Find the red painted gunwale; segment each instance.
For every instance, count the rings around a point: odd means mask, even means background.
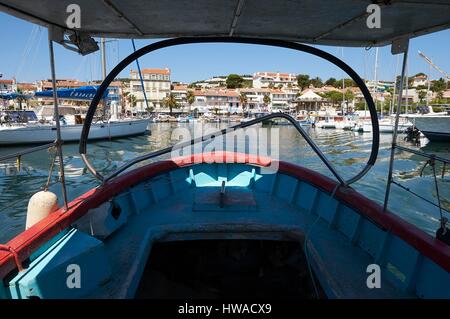
[[[9,247],[16,253],[19,260],[23,262],[37,249],[86,213],[89,209],[97,207],[102,203],[131,186],[160,174],[165,173],[180,167],[188,166],[199,163],[243,163],[261,166],[268,166],[273,162],[268,158],[239,153],[225,152],[196,154],[171,160],[166,160],[150,164],[133,170],[116,178],[102,186],[92,189],[69,203],[69,209],[66,213],[62,208],[58,210],[12,239],[5,246]],[[350,188],[338,188],[335,193],[335,198],[349,206],[382,228],[396,235],[412,246],[439,265],[448,272],[450,272],[450,248],[440,241],[427,234],[418,228],[390,212],[384,212],[382,207]],[[328,193],[332,193],[339,183],[323,175],[305,168],[287,162],[279,161],[278,172],[292,176],[308,183]],[[13,252],[0,250],[0,279],[4,277],[17,268]]]

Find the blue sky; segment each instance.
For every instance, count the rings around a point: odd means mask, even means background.
[[[225,44],[195,44],[161,50],[150,54],[140,59],[141,68],[170,68],[172,72],[172,81],[190,82],[208,78],[214,75],[225,75],[230,73],[249,74],[258,71],[272,71],[302,73],[320,77],[324,80],[330,77],[339,78],[343,76],[342,72],[330,64],[310,55],[285,49],[251,45]],[[0,71],[5,79],[15,77],[21,82],[29,82],[50,77],[47,36],[47,30],[22,20],[0,13],[0,27],[3,46],[0,52]],[[426,54],[439,66],[450,74],[450,29],[411,40],[410,44],[409,75],[421,72],[429,73],[429,67],[417,53],[419,49]],[[55,49],[57,78],[72,78],[85,81],[99,79],[101,75],[100,55],[98,52],[84,57],[56,44]],[[357,71],[362,77],[373,78],[374,72],[375,48],[368,51],[363,48],[343,48],[320,46],[318,47],[340,57]],[[379,60],[378,79],[393,80],[396,72],[400,73],[397,56],[390,55],[390,47],[380,48]],[[131,40],[114,40],[107,43],[107,66],[108,71],[123,58],[132,52]],[[137,40],[136,44],[138,48],[152,42],[151,40]],[[439,78],[440,74],[433,69],[431,74],[432,78]],[[130,66],[120,75],[127,78]],[[137,68],[134,63],[131,68]]]

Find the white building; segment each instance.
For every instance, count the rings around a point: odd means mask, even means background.
[[[171,88],[171,92],[176,100],[179,107],[183,108],[183,109],[188,106],[187,100],[187,96],[188,90],[187,85],[183,84],[173,84]]]
[[[191,109],[197,108],[199,112],[203,113],[208,112],[222,114],[233,113],[237,113],[242,112],[242,107],[241,109],[239,94],[236,90],[228,89],[209,89],[207,90],[198,90],[194,91],[195,101],[191,107]]]
[[[168,97],[171,91],[170,70],[166,68],[164,69],[142,69],[141,71],[146,95],[149,107],[153,107],[157,111],[163,108],[162,101],[167,97]],[[136,97],[136,111],[145,111],[146,107],[143,91],[138,71],[134,70],[130,70],[130,93]]]
[[[412,87],[417,88],[415,87],[422,86],[426,86],[428,85],[427,80],[427,76],[425,75],[418,75],[413,78]]]
[[[281,90],[273,89],[272,88],[270,97],[271,99],[270,110],[275,111],[288,111],[292,106],[293,108],[293,102],[296,98],[297,97],[297,93],[287,90]]]
[[[14,80],[2,79],[0,79],[0,93],[8,93],[14,91]]]
[[[268,95],[270,99],[271,91],[271,90],[267,88],[244,88],[240,89],[240,93],[242,93],[246,95],[247,99],[247,104],[246,106],[247,110],[252,111],[266,111],[270,110],[270,105],[272,104],[265,105],[264,100],[264,96]]]
[[[296,74],[287,73],[269,72],[257,72],[253,74],[253,80],[252,78],[254,88],[269,88],[267,87],[279,88],[280,85],[284,88],[295,87],[297,84]]]

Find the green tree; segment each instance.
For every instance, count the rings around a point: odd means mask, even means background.
[[[297,76],[297,83],[299,87],[302,91],[310,85],[311,81],[309,75],[304,74],[300,74],[298,75]]]
[[[446,84],[443,78],[438,79],[440,80],[433,81],[431,82],[430,89],[434,92],[440,92],[445,90],[446,86]]]
[[[240,103],[241,104],[243,113],[244,113],[247,107],[248,99],[245,93],[242,92],[239,97]]]
[[[311,84],[316,88],[320,88],[323,87],[323,83],[320,77],[316,77],[310,80]]]
[[[343,98],[343,94],[341,92],[337,91],[328,91],[323,94],[324,97],[331,102],[333,106],[338,105],[342,102]]]
[[[132,108],[136,106],[136,104],[137,100],[135,95],[134,95],[129,92],[125,92],[124,95],[124,97],[127,102]]]
[[[337,80],[336,81],[334,84],[334,87],[338,88],[342,88],[342,84],[344,80],[344,86],[347,87],[351,87],[356,86],[356,84],[353,80],[348,78],[346,78]]]
[[[335,84],[337,80],[335,78],[331,77],[325,82],[325,85],[331,86],[335,86]]]
[[[400,84],[400,82],[401,76],[397,76],[396,78],[396,82],[397,90],[399,90]],[[409,77],[408,80],[408,87],[412,87],[414,79],[414,77]],[[405,84],[402,85],[405,87]]]
[[[441,103],[441,101],[442,101],[444,97],[443,96],[444,92],[443,90],[438,92],[437,92],[436,96],[437,100],[437,103]]]
[[[349,89],[348,88],[344,94],[345,100],[348,101],[353,101],[353,100],[355,96],[353,92]]]
[[[419,91],[418,92],[418,96],[421,103],[422,103],[424,99],[427,95],[427,92],[425,90],[421,90]]]
[[[358,110],[365,110],[367,107],[365,103],[366,102],[359,102],[355,103],[355,109]]]
[[[227,78],[226,79],[226,87],[231,89],[240,88],[242,87],[244,80],[242,77],[237,74],[229,74]]]
[[[265,94],[263,98],[263,102],[265,106],[268,106],[271,102],[270,96],[267,94]]]
[[[23,91],[21,89],[17,89],[16,92],[19,96],[16,99],[19,104],[19,110],[22,110],[22,103],[26,100],[21,96],[23,95]]]
[[[252,88],[253,86],[253,81],[251,80],[243,80],[242,85],[243,88]]]
[[[194,102],[195,100],[195,96],[193,92],[193,91],[188,90],[190,91],[187,92],[186,99],[186,100],[189,106],[189,112],[191,108],[191,106]]]
[[[178,104],[173,93],[171,93],[165,98],[164,98],[162,102],[164,106],[169,107],[169,112],[171,116],[173,113],[173,108],[177,108],[178,106]]]

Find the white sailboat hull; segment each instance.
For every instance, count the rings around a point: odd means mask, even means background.
[[[380,133],[393,133],[395,124],[394,123],[394,122],[383,123],[381,120],[379,123],[379,129]],[[406,131],[410,126],[411,128],[413,124],[409,122],[398,123],[398,132],[402,132]],[[372,124],[370,123],[363,123],[363,132],[372,132]]]
[[[54,141],[56,138],[56,126],[52,125],[37,125],[11,126],[0,126],[0,145],[28,144],[47,143]],[[93,140],[115,138],[142,134],[146,132],[149,121],[148,119],[142,119],[140,120],[129,120],[105,123],[100,123],[92,124],[89,134],[89,140]],[[80,140],[81,133],[83,125],[61,125],[61,136],[64,142],[76,142]]]
[[[333,121],[325,122],[327,121],[320,121],[316,123],[316,127],[318,128],[327,129],[336,129],[336,123]]]

